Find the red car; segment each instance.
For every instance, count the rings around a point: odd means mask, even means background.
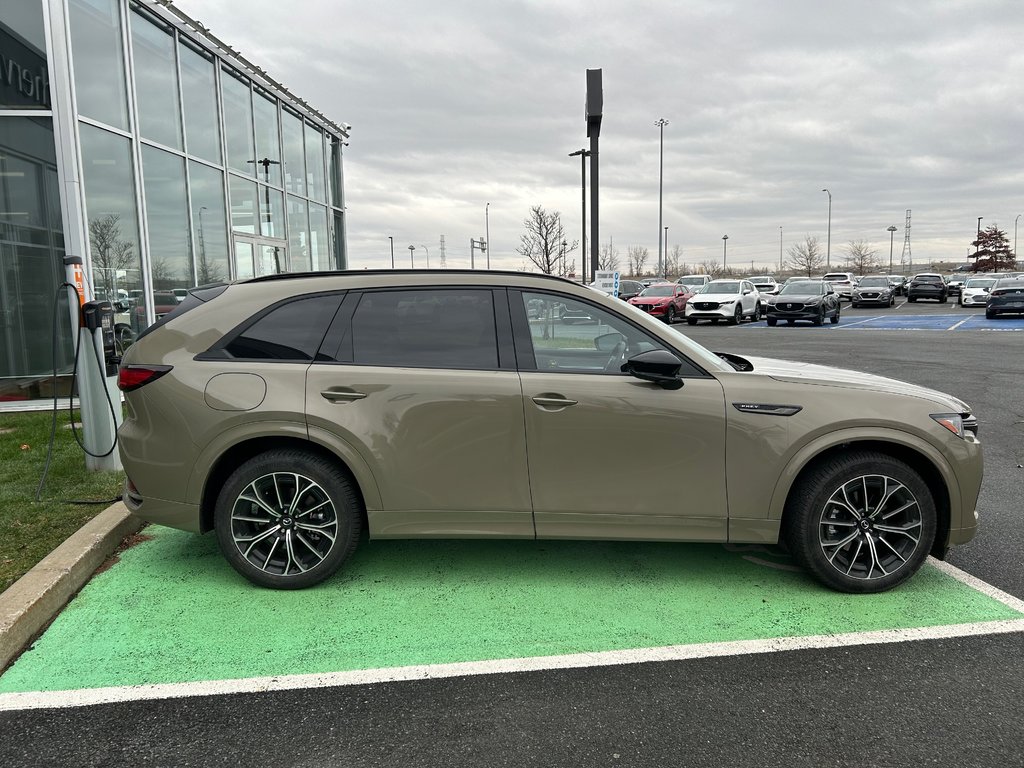
[[[658,317],[671,324],[684,316],[686,303],[694,294],[690,287],[684,284],[664,283],[650,286],[639,295],[629,300],[628,303],[635,306],[653,316]]]

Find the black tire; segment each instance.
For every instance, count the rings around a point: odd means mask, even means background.
[[[895,304],[895,300],[896,301],[895,295],[890,295],[890,300],[888,305],[891,309]]]
[[[767,325],[771,327],[775,327],[777,324],[777,319],[772,317],[768,317],[766,320]]]
[[[841,311],[838,305],[834,314],[830,319],[831,324],[838,324],[840,319],[840,311]]]
[[[742,304],[737,303],[734,313],[732,317],[727,320],[730,325],[738,325],[742,320]]]
[[[914,303],[916,302],[916,298],[914,297],[908,297],[908,302],[910,303]]]
[[[666,315],[666,321],[669,325],[673,324],[676,320],[676,311],[674,306],[670,305],[667,310]]]
[[[854,308],[859,308],[860,305],[858,303],[851,301],[851,307]]]
[[[761,306],[760,302],[756,302],[754,311],[752,319],[752,322],[759,322],[761,318]]]
[[[245,462],[233,472],[221,490],[215,506],[214,525],[221,551],[234,569],[251,582],[260,586],[278,589],[300,589],[320,583],[334,574],[354,551],[361,534],[363,510],[352,480],[337,464],[321,456],[297,449],[276,449],[260,454]],[[262,506],[241,498],[246,490],[263,501]],[[247,549],[240,548],[242,543],[250,543]]]
[[[782,535],[794,559],[821,583],[835,590],[852,593],[882,592],[903,583],[917,571],[928,555],[936,535],[937,517],[935,503],[926,483],[914,469],[901,461],[881,453],[854,450],[834,455],[807,468],[790,491],[785,508]],[[904,532],[885,530],[879,522],[884,517],[885,529],[905,528]],[[840,503],[832,502],[838,495],[843,499]]]
[[[940,305],[941,304],[946,304],[947,302],[947,298],[944,294],[939,300]]]
[[[824,322],[825,314],[824,307],[821,307],[816,317],[812,321],[814,326],[822,326]]]
[[[698,318],[688,317],[687,320],[687,324],[691,326],[693,326],[697,325],[698,320],[696,319]]]
[[[988,319],[995,319],[997,315],[998,314],[994,311],[987,309],[986,309],[985,313],[985,317]]]

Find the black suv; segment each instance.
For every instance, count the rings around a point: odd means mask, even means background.
[[[942,275],[933,273],[922,273],[914,276],[907,286],[907,296],[909,302],[914,302],[920,299],[934,299],[941,303],[946,303],[948,296],[948,287]]]

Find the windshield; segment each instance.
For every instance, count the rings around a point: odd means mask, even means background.
[[[995,283],[995,279],[977,278],[972,278],[967,280],[964,286],[966,288],[989,288]]]
[[[849,276],[844,273],[831,273],[825,275],[823,279],[827,281],[844,281],[849,280]]]
[[[795,282],[786,284],[780,291],[780,295],[821,295],[824,291],[824,286],[819,282],[804,281],[802,282]]]
[[[889,287],[889,279],[885,277],[866,277],[861,280],[859,284],[860,287]]]
[[[676,289],[674,285],[659,285],[649,287],[642,292],[639,296],[650,297],[660,297],[673,296]]]
[[[741,284],[737,281],[712,281],[703,287],[699,292],[706,294],[732,294],[739,293]]]
[[[701,277],[683,277],[676,281],[680,284],[689,285],[697,285],[697,286],[705,284],[706,281]]]
[[[914,276],[913,280],[919,282],[923,282],[940,283],[944,282],[942,277],[938,275],[924,274]]]

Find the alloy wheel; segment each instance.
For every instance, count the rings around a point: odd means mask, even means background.
[[[818,526],[819,545],[828,563],[846,577],[867,581],[890,576],[910,561],[920,543],[923,527],[922,511],[917,499],[907,486],[892,477],[878,474],[860,475],[844,483],[832,493],[821,511]]]
[[[338,539],[339,523],[337,511],[329,495],[318,483],[298,473],[290,472],[274,472],[260,477],[245,486],[234,502],[230,516],[231,537],[237,550],[250,565],[268,574],[279,576],[291,576],[305,573],[325,560]]]

